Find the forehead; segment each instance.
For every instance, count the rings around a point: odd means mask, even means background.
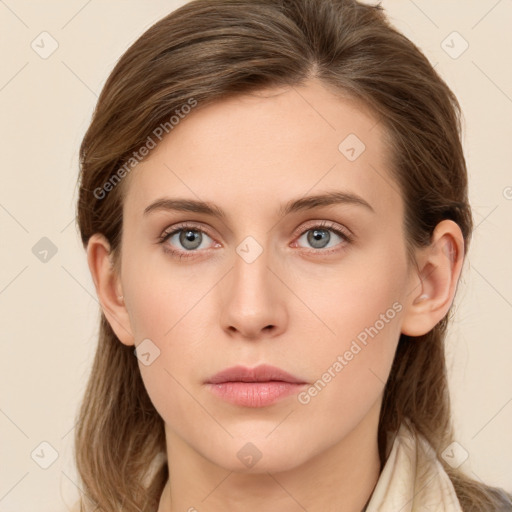
[[[383,127],[364,104],[327,90],[319,81],[313,80],[303,86],[266,89],[253,94],[228,98],[203,107],[199,106],[178,123],[146,159],[132,170],[126,200],[126,209],[140,214],[151,201],[166,196],[199,199],[219,204],[226,211],[238,216],[251,216],[256,212],[272,216],[279,205],[289,199],[334,189],[357,194],[364,197],[375,209],[389,212],[393,205],[400,211],[401,200],[397,185],[391,175],[388,162],[389,150],[385,142]]]

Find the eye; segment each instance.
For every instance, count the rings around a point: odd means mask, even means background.
[[[163,247],[164,251],[173,255],[180,259],[193,257],[202,250],[221,245],[216,242],[201,228],[193,224],[182,224],[168,229],[159,237],[158,241]],[[296,243],[305,238],[305,243],[309,244],[314,252],[330,253],[340,250],[345,246],[352,241],[352,236],[348,230],[335,224],[323,221],[312,225],[305,230],[303,229],[297,241],[292,244],[293,247],[302,247],[302,245]],[[215,243],[208,246],[208,238]]]
[[[298,239],[298,241],[305,239],[305,243],[309,244],[311,248],[325,252],[334,252],[332,251],[323,251],[325,249],[330,249],[339,245],[343,246],[352,241],[351,237],[347,231],[342,229],[331,223],[326,222],[322,222],[312,226],[305,230]]]
[[[173,228],[172,230],[164,232],[159,239],[159,243],[163,245],[165,251],[175,255],[179,255],[180,259],[194,256],[194,253],[201,249],[207,248],[205,243],[208,239],[212,240],[210,236],[203,230],[194,225],[185,224]]]

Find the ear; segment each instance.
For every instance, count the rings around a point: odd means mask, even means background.
[[[464,259],[464,240],[459,226],[451,220],[443,220],[436,227],[433,233],[431,243],[428,247],[419,249],[416,254],[417,266],[411,277],[411,291],[407,296],[405,312],[403,316],[402,333],[411,336],[421,336],[428,332],[445,317],[449,310],[454,298]]]
[[[87,258],[88,264],[95,286],[97,295],[104,314],[119,340],[126,345],[134,345],[134,341],[131,329],[128,312],[124,301],[120,278],[118,271],[114,266],[109,243],[103,235],[99,234],[95,234],[90,237],[87,247]]]

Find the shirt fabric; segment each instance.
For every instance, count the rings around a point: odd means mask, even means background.
[[[434,450],[424,437],[412,431],[403,423],[399,429],[371,497],[363,512],[463,512],[450,479],[436,455]]]

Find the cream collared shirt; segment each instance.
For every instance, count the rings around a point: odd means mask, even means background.
[[[395,438],[390,452],[373,492],[365,512],[463,512],[450,479],[429,443],[421,435],[412,433],[403,423]]]

